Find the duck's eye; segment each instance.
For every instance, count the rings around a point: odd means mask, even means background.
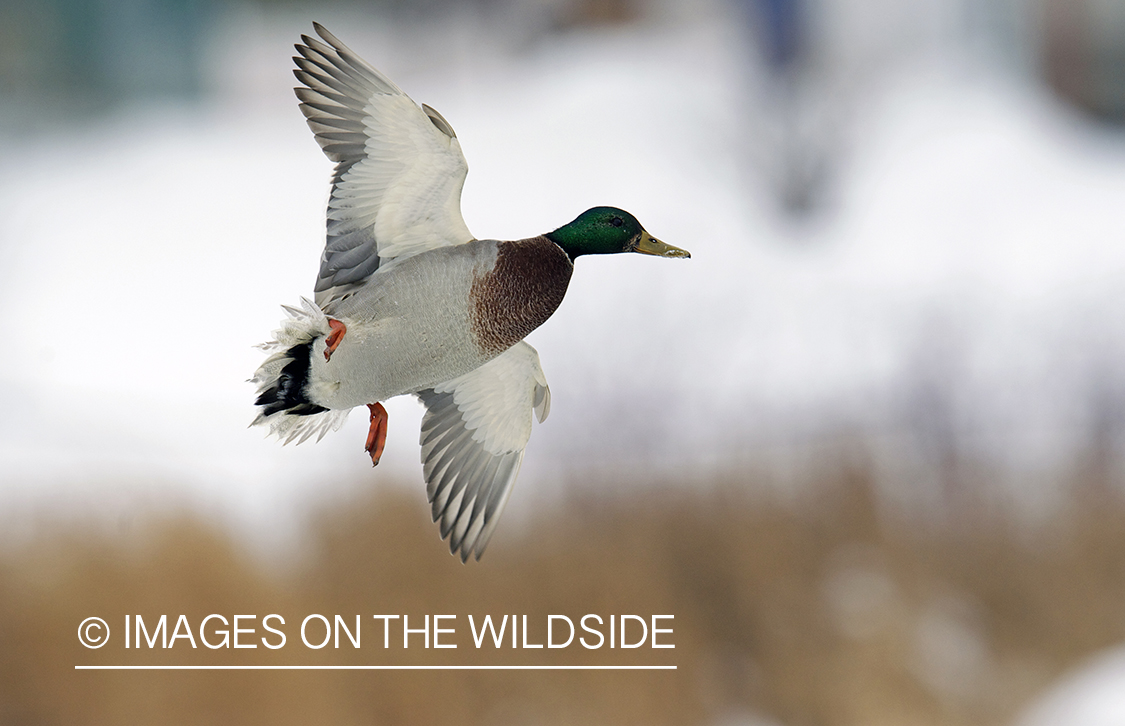
[[[614,216],[610,221],[611,224],[616,227],[621,227],[624,223],[622,218]]]

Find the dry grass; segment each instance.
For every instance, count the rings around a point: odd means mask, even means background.
[[[1125,636],[1125,533],[1122,502],[1099,494],[1032,533],[997,515],[981,514],[957,527],[922,530],[879,514],[865,469],[845,466],[815,488],[816,500],[797,508],[749,495],[737,476],[702,493],[675,486],[656,486],[654,496],[580,497],[524,528],[502,529],[483,563],[462,567],[436,540],[420,498],[391,489],[317,516],[303,564],[280,576],[271,576],[219,531],[192,517],[154,520],[129,537],[75,524],[45,529],[34,542],[0,553],[0,724],[311,724],[697,724],[753,712],[787,725],[1006,724],[1031,695],[1080,658]],[[467,631],[466,615],[527,614],[541,635],[547,614],[675,614],[674,650],[476,650]],[[191,650],[183,640],[170,650],[125,650],[121,641],[125,613],[184,615],[194,624],[210,613],[263,615],[284,614],[289,642],[283,650]],[[156,671],[73,671],[76,663],[413,663],[521,663],[675,663],[677,671],[440,671]],[[456,650],[381,648],[381,630],[369,625],[373,613],[423,614],[457,614]],[[304,613],[365,617],[364,648],[311,651],[300,645],[296,630]],[[118,629],[108,647],[89,651],[75,642],[77,624],[97,613]]]

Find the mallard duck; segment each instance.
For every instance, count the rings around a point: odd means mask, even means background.
[[[287,444],[338,429],[351,409],[366,404],[371,414],[365,450],[376,465],[385,447],[388,416],[380,402],[406,393],[418,396],[425,408],[420,439],[423,470],[433,517],[454,555],[481,557],[511,492],[532,430],[532,411],[542,423],[550,410],[550,392],[535,349],[522,339],[550,317],[564,297],[578,256],[630,252],[674,258],[689,258],[689,253],[652,237],[630,213],[611,207],[595,207],[553,232],[511,242],[475,238],[463,221],[459,204],[468,167],[453,127],[432,107],[417,104],[319,24],[313,25],[320,40],[303,35],[295,58],[300,108],[327,158],[336,163],[327,213],[327,239],[312,300],[286,309],[288,319],[263,348],[271,354],[255,373],[258,414],[252,425],[266,425]]]

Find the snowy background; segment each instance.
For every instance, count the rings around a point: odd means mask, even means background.
[[[318,20],[415,98],[440,110],[457,131],[470,167],[462,210],[477,237],[519,238],[554,229],[590,206],[610,204],[631,210],[654,235],[693,252],[689,262],[623,256],[582,260],[559,313],[528,339],[538,348],[554,396],[551,417],[533,433],[509,517],[601,470],[699,480],[750,465],[799,470],[825,443],[845,434],[868,442],[888,494],[908,507],[933,505],[933,471],[970,462],[991,467],[990,493],[1033,517],[1043,517],[1060,497],[1054,476],[1094,449],[1119,474],[1125,405],[1125,134],[1103,96],[1075,94],[1051,31],[1059,3],[827,0],[804,4],[802,43],[764,39],[759,13],[786,3],[587,3],[622,10],[620,18],[585,17],[564,3],[482,4],[431,16],[289,6],[205,6],[182,23],[191,73],[163,89],[124,30],[115,40],[125,81],[39,94],[55,72],[41,38],[18,38],[10,22],[0,36],[23,53],[0,81],[0,275],[0,517],[6,538],[28,534],[39,511],[71,510],[125,520],[136,507],[191,507],[216,518],[265,550],[287,541],[309,505],[347,496],[357,483],[421,482],[417,443],[421,407],[411,398],[391,401],[388,452],[373,473],[364,454],[365,414],[318,444],[284,448],[253,429],[251,376],[284,305],[310,294],[321,246],[330,165],[312,139],[292,95],[292,44]],[[1108,37],[1125,23],[1117,3],[1087,3],[1089,25]],[[1060,724],[1047,705],[1026,724]]]
[[[796,81],[761,60],[746,9],[718,4],[653,10],[635,21],[549,33],[512,18],[510,34],[472,15],[422,25],[322,11],[316,17],[415,97],[440,109],[457,130],[471,167],[462,205],[469,227],[480,237],[519,238],[557,227],[591,205],[612,204],[632,210],[655,235],[694,252],[690,263],[625,257],[582,260],[561,311],[533,336],[554,393],[552,417],[535,431],[521,480],[527,490],[604,466],[708,474],[752,460],[801,460],[808,446],[843,432],[868,436],[889,460],[905,465],[947,455],[1001,463],[1027,506],[1039,505],[1045,482],[1096,439],[1116,443],[1125,425],[1125,326],[1125,134],[1064,102],[1037,76],[1025,49],[949,2],[881,3],[870,1],[821,5],[818,53]],[[280,320],[279,305],[309,294],[320,250],[329,165],[312,141],[292,98],[291,43],[309,29],[308,13],[243,9],[217,13],[200,37],[200,91],[190,100],[128,96],[99,113],[36,119],[16,113],[0,139],[0,331],[7,342],[0,382],[7,405],[0,447],[3,510],[16,511],[45,502],[113,508],[133,499],[193,501],[268,532],[307,495],[324,496],[339,481],[417,478],[417,403],[395,400],[386,462],[373,475],[363,471],[364,415],[318,445],[283,448],[247,427],[257,350]],[[818,161],[793,160],[785,150],[796,143]],[[797,210],[786,202],[794,184],[807,186]]]

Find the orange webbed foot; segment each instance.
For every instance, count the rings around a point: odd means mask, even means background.
[[[388,424],[388,413],[381,403],[367,404],[370,411],[370,427],[365,446],[365,450],[371,457],[373,465],[377,467],[385,446]]]
[[[325,340],[326,344],[326,348],[324,354],[326,361],[330,360],[332,354],[340,344],[346,332],[346,326],[339,320],[328,318],[328,324],[332,331]]]

